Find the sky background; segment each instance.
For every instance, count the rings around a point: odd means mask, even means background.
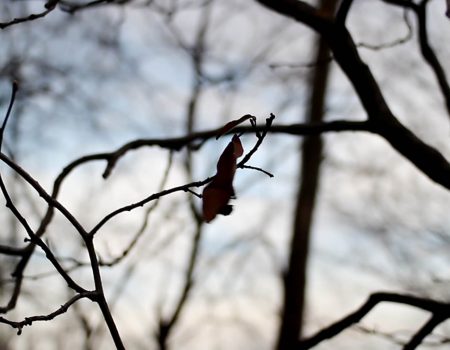
[[[184,135],[186,110],[195,77],[190,56],[179,42],[193,43],[204,9],[196,2],[181,1],[186,7],[169,19],[156,10],[156,5],[169,7],[171,2],[157,1],[155,7],[142,7],[138,1],[127,7],[111,6],[82,11],[72,16],[57,10],[40,20],[14,26],[0,32],[4,46],[0,53],[0,106],[6,108],[10,92],[10,72],[15,69],[19,76],[20,90],[5,142],[24,168],[49,191],[56,176],[71,161],[86,154],[113,150],[136,138],[164,138]],[[358,307],[373,292],[382,290],[410,292],[447,300],[450,278],[448,254],[450,243],[450,193],[429,180],[378,137],[362,133],[326,134],[322,177],[311,245],[306,324],[307,334],[339,318]],[[269,135],[250,163],[274,174],[274,179],[250,170],[238,170],[235,181],[237,198],[232,216],[220,217],[205,227],[195,278],[198,282],[171,341],[174,349],[270,349],[275,339],[281,295],[280,273],[286,261],[298,175],[297,165],[299,137]],[[257,116],[259,124],[272,112],[276,115],[275,124],[302,123],[307,105],[307,78],[310,71],[314,35],[308,28],[271,13],[252,1],[232,0],[214,3],[205,41],[206,53],[204,68],[209,77],[232,76],[233,80],[205,84],[196,114],[195,131],[216,128],[247,113]],[[103,269],[105,288],[121,333],[131,349],[148,349],[152,344],[158,314],[169,314],[179,293],[194,227],[188,211],[187,193],[179,193],[162,198],[150,217],[148,227],[134,250],[118,266]],[[409,35],[401,10],[377,0],[356,0],[348,24],[364,60],[369,64],[395,114],[407,127],[450,159],[450,126],[435,79],[419,54],[415,34],[403,43],[375,51],[364,46],[391,43]],[[65,182],[59,199],[88,229],[113,209],[138,200],[158,190],[169,161],[169,152],[158,148],[144,148],[122,157],[108,180],[101,178],[105,162],[94,162],[77,169]],[[7,327],[0,327],[14,349],[61,349],[66,334],[77,349],[82,336],[76,312],[82,312],[94,326],[102,320],[90,302],[84,302],[55,321],[32,325],[18,338]],[[31,314],[48,313],[70,297],[59,276],[26,279],[26,294],[10,317],[18,320]],[[142,224],[145,208],[116,217],[99,232],[95,240],[100,257],[107,259],[119,255]],[[381,305],[362,322],[367,328],[394,333],[402,339],[426,320],[428,315],[408,307]],[[365,114],[343,73],[333,62],[325,119],[364,120]],[[48,231],[48,241],[61,258],[89,259],[74,229],[58,215]],[[432,46],[448,72],[450,23],[444,15],[445,1],[430,1],[429,26]],[[352,328],[316,349],[398,349],[392,341]],[[214,174],[218,157],[229,140],[209,140],[193,157],[193,178],[198,181]],[[11,188],[16,188],[17,206],[37,225],[46,205],[3,166]],[[40,10],[42,3],[36,0],[1,4],[0,21]],[[175,152],[164,189],[188,182],[183,165],[185,152]],[[34,276],[53,271],[43,254],[37,253],[25,274]],[[112,348],[108,333],[102,329],[94,342],[99,350]],[[80,268],[72,273],[84,285],[93,285],[88,267]],[[250,149],[257,138],[249,134],[242,137],[245,150]],[[449,322],[436,331],[449,337]],[[10,214],[0,213],[5,226],[11,224]],[[14,239],[19,245],[25,234],[19,230]],[[0,296],[3,303],[9,293]]]

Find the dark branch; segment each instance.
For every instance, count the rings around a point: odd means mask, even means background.
[[[203,186],[211,181],[213,177],[210,177],[201,181],[197,181],[171,188],[151,195],[143,199],[142,200],[115,210],[104,217],[89,233],[90,237],[96,234],[100,228],[104,226],[111,219],[119,214],[124,212],[131,211],[139,207],[141,207],[150,202],[158,199],[162,197],[173,193],[182,191],[187,192],[190,188],[195,187],[199,187]]]
[[[290,0],[265,0],[259,1],[273,10],[306,24],[317,31],[326,39],[333,53],[335,59],[352,84],[368,116],[370,125],[369,130],[378,134],[385,139],[401,154],[432,180],[450,190],[450,165],[444,156],[434,148],[424,142],[399,122],[389,107],[378,84],[369,68],[361,58],[351,35],[346,28],[327,21],[302,1]]]
[[[182,137],[161,139],[139,139],[128,143],[113,152],[87,156],[83,159],[76,160],[77,164],[70,165],[70,170],[77,165],[92,160],[100,160],[104,159],[108,162],[102,177],[106,178],[109,176],[118,160],[128,152],[142,147],[155,146],[171,150],[178,151],[196,141],[202,141],[212,139],[217,135],[221,128],[212,130],[194,133]],[[335,121],[313,124],[307,123],[303,124],[275,125],[271,126],[270,133],[281,133],[295,135],[310,135],[328,132],[353,131],[370,131],[368,123],[364,122],[354,121],[339,120]],[[229,134],[236,133],[252,133],[265,131],[266,125],[259,125],[255,127],[238,127],[229,132]]]
[[[99,258],[99,262],[100,266],[106,266],[110,267],[115,265],[122,261],[133,249],[136,245],[146,230],[149,222],[150,215],[156,208],[159,202],[157,199],[153,204],[153,205],[148,207],[144,215],[143,221],[133,238],[121,254],[115,257],[109,261],[105,261]],[[159,191],[163,190],[167,182],[170,170],[172,166],[173,157],[173,153],[170,152],[167,166],[162,178],[161,182],[159,186]]]
[[[152,194],[142,200],[115,210],[107,215],[90,231],[89,235],[92,236],[111,219],[119,214],[127,211],[131,211],[163,196],[180,191],[188,192],[192,187],[200,187],[208,183],[212,180],[212,176],[202,181],[196,181]],[[197,139],[208,138],[215,137],[220,129],[215,129],[217,130],[201,133],[193,134],[184,138],[155,140],[141,140],[138,146],[137,142],[132,143],[132,148],[150,145],[167,146],[172,150],[175,144],[177,148],[184,146]],[[262,134],[251,151],[249,152],[237,166],[239,168],[246,164],[259,147],[270,128],[273,120],[276,117],[271,113],[271,117],[267,118],[265,127],[237,128],[233,129],[233,132],[253,132],[261,130]],[[122,155],[129,150],[127,147],[123,147],[119,150],[121,155]]]
[[[422,54],[425,60],[433,71],[435,75],[439,85],[445,101],[445,103],[449,117],[450,119],[450,87],[444,70],[428,40],[427,23],[426,13],[428,1],[422,1],[419,5],[417,11],[416,10],[418,20],[419,30],[419,42],[421,49]]]
[[[417,4],[410,0],[381,0],[386,3],[403,7],[412,9],[413,10],[417,10],[418,6]]]
[[[271,173],[265,170],[258,167],[251,166],[247,165],[244,165],[240,167],[243,169],[249,169],[259,171],[272,178],[273,177],[275,176]]]
[[[450,87],[443,67],[429,42],[427,27],[427,6],[430,0],[423,0],[417,4],[411,1],[399,0],[383,0],[384,2],[398,6],[411,9],[415,12],[418,22],[418,39],[422,55],[425,60],[433,71],[436,78],[445,101],[447,111],[450,118]]]
[[[255,145],[245,156],[237,165],[238,168],[242,168],[250,159],[253,155],[258,149],[262,143],[267,134],[271,127],[274,119],[275,119],[275,117],[272,113],[269,118],[266,119],[266,125],[262,132],[258,137],[258,140]]]
[[[380,50],[385,49],[392,48],[405,43],[412,39],[413,35],[413,29],[408,16],[408,11],[405,7],[403,17],[404,22],[407,28],[407,31],[405,35],[389,42],[385,42],[380,44],[373,44],[362,42],[358,43],[357,46],[363,48],[371,50]]]
[[[68,310],[74,303],[83,298],[92,298],[96,294],[92,292],[82,292],[84,293],[77,294],[65,303],[58,308],[58,309],[51,313],[46,315],[39,315],[35,316],[27,317],[22,321],[11,321],[7,319],[0,316],[0,323],[7,324],[14,328],[18,329],[18,335],[21,335],[22,329],[26,326],[31,326],[33,322],[42,321],[49,321],[62,314],[68,311]]]
[[[100,271],[99,263],[93,240],[94,237],[91,235],[83,236],[83,238],[89,257],[92,272],[95,286],[95,299],[91,299],[96,302],[100,308],[106,325],[108,329],[113,340],[117,350],[125,350],[121,337],[116,325],[105,296],[103,288],[103,284]]]
[[[165,349],[167,340],[174,326],[177,322],[181,314],[185,307],[194,284],[194,270],[197,263],[201,237],[203,232],[203,222],[199,216],[196,216],[196,230],[194,235],[190,252],[182,289],[174,310],[171,316],[167,319],[160,319],[157,337],[160,345],[160,349]]]
[[[104,5],[124,5],[132,1],[130,0],[94,0],[89,2],[83,3],[71,2],[73,1],[60,0],[60,6],[61,10],[67,12],[71,14],[73,14],[78,11],[91,8],[98,7]]]
[[[107,161],[107,166],[105,172],[109,174],[112,170],[117,161],[129,151],[144,147],[157,146],[171,150],[179,150],[184,147],[186,147],[197,141],[204,141],[214,138],[220,129],[213,130],[195,133],[182,137],[167,139],[145,139],[133,141],[124,145],[114,152],[106,153],[100,153],[82,157],[73,161],[63,169],[54,182],[52,191],[49,197],[38,184],[35,184],[37,191],[48,202],[48,208],[35,234],[38,238],[44,234],[54,215],[55,204],[60,190],[64,181],[75,169],[84,164],[94,161]],[[272,125],[269,131],[271,133],[278,133],[294,135],[310,135],[328,132],[355,131],[369,131],[369,125],[367,122],[349,121],[342,120],[316,124]],[[23,271],[24,271],[34,250],[35,243],[32,240],[27,247],[23,248],[23,255],[19,248],[0,247],[0,250],[8,254],[22,255],[22,259],[18,264],[13,274],[16,278],[16,283],[12,297],[8,304],[7,309],[10,310],[15,306],[17,298],[21,288]],[[257,126],[255,127],[239,127],[229,132],[248,133],[263,132],[267,126]],[[191,187],[187,186],[181,186],[176,189],[172,189],[170,193],[178,191],[192,192]],[[13,167],[20,168],[5,156],[5,160]],[[203,183],[195,182],[196,187],[200,187],[207,183],[210,179]],[[109,266],[109,262],[100,262],[100,265],[104,265]],[[158,198],[168,193],[163,193],[156,196]],[[150,201],[156,198],[150,198]],[[23,170],[22,174],[26,174]]]
[[[0,312],[4,313],[14,308],[18,299],[21,289],[23,277],[23,272],[34,250],[34,247],[37,245],[44,251],[47,258],[66,282],[69,287],[80,293],[86,291],[72,279],[60,264],[47,245],[41,240],[40,235],[36,234],[26,220],[15,206],[8,192],[5,184],[0,174],[0,188],[6,201],[6,205],[25,229],[29,237],[30,244],[25,248],[20,250],[14,248],[2,249],[2,251],[11,255],[23,256],[12,275],[16,279],[12,294],[8,303],[5,307],[0,307]],[[4,134],[12,109],[18,87],[17,83],[13,81],[12,88],[12,93],[8,109],[0,130],[0,152],[1,150]],[[5,156],[9,165],[32,185],[39,185],[30,175],[24,171],[11,160]],[[39,189],[42,190],[41,196],[46,195],[50,198],[40,186]],[[23,173],[21,175],[18,169]]]
[[[12,88],[10,100],[9,105],[0,130],[0,151],[3,141],[4,134],[6,127],[7,123],[9,119],[15,99],[18,88],[18,84],[14,81],[12,84]]]
[[[374,293],[369,298],[362,306],[352,313],[340,320],[322,329],[312,336],[308,338],[299,341],[298,348],[303,350],[311,348],[325,340],[335,336],[344,330],[357,323],[375,307],[378,303],[387,302],[402,304],[412,306],[427,311],[440,318],[440,323],[447,318],[450,318],[450,304],[413,296],[393,293]],[[427,324],[427,330],[432,326]],[[427,334],[428,334],[433,330],[431,329]]]
[[[310,27],[319,32],[332,25],[333,19],[322,15],[316,8],[310,5],[303,1],[293,0],[255,0],[259,3],[281,14],[294,19],[305,24]]]
[[[5,245],[0,245],[0,254],[14,256],[22,256],[24,253],[25,249],[23,248],[21,248],[13,247]]]
[[[336,15],[336,23],[340,25],[345,25],[345,22],[349,13],[352,3],[353,5],[353,0],[342,0],[342,2],[340,6]]]
[[[84,228],[72,214],[59,202],[47,193],[43,187],[27,172],[8,157],[4,153],[0,153],[0,159],[5,163],[25,180],[28,184],[32,186],[37,193],[46,201],[48,205],[58,209],[61,213],[74,227],[79,233],[83,236],[87,234]]]
[[[6,207],[10,210],[26,231],[31,241],[42,249],[45,253],[49,261],[53,264],[55,268],[68,284],[68,286],[78,292],[85,292],[85,290],[81,287],[70,277],[59,263],[49,248],[34,232],[23,215],[19,211],[12,201],[2,177],[0,173],[0,189],[6,201]],[[15,97],[18,87],[15,81],[12,86],[12,93],[8,109],[0,130],[0,152],[1,150],[4,134],[11,112],[14,103]],[[17,282],[13,295],[12,300],[16,300],[20,289],[21,282]],[[10,304],[5,308],[0,309],[4,312],[9,310]],[[23,261],[28,260],[26,257],[25,251],[23,251]],[[15,164],[12,160],[10,164]],[[34,181],[27,173],[30,179]]]
[[[446,319],[450,317],[449,313],[442,315],[439,313],[435,312],[427,322],[423,325],[403,348],[403,350],[412,350],[416,349],[433,330]]]
[[[31,14],[25,17],[15,18],[13,20],[6,22],[0,22],[0,29],[4,29],[10,26],[17,24],[35,20],[44,17],[55,9],[55,6],[51,4],[58,1],[50,1],[45,4],[46,10],[39,13],[33,14]]]

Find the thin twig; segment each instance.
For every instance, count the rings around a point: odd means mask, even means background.
[[[274,178],[274,175],[267,171],[261,168],[247,165],[242,165],[241,168],[244,169],[249,169],[259,171],[263,173],[272,178],[273,176]]]
[[[1,22],[0,25],[0,29],[4,29],[10,26],[30,21],[33,21],[37,19],[42,18],[44,17],[55,9],[55,6],[47,6],[50,2],[46,3],[46,8],[45,10],[39,13],[33,14],[31,14],[25,17],[15,18],[13,20],[6,22]]]
[[[33,178],[30,174],[4,154],[5,153],[0,153],[0,159],[23,178],[28,184],[32,186],[37,193],[46,201],[48,205],[56,208],[74,227],[82,236],[86,235],[88,233],[86,231],[77,219],[58,201],[47,193],[44,188],[40,185],[38,181]]]
[[[132,1],[128,0],[95,0],[85,3],[80,4],[80,3],[73,2],[69,1],[61,0],[60,2],[60,6],[61,10],[71,14],[73,14],[78,11],[90,8],[98,7],[99,6],[111,4],[114,5],[124,5]]]
[[[185,192],[190,193],[196,197],[200,199],[204,198],[203,197],[202,194],[200,194],[188,188],[188,189],[185,190]]]
[[[382,0],[385,2],[394,5],[410,9],[415,12],[418,22],[418,40],[423,58],[433,71],[440,88],[442,94],[444,98],[447,111],[450,118],[450,86],[444,69],[433,49],[429,43],[427,25],[427,6],[430,0],[423,0],[418,3],[412,1],[392,0]]]
[[[12,321],[0,316],[0,323],[7,324],[14,328],[18,329],[18,335],[22,334],[22,329],[26,326],[31,326],[33,322],[42,321],[49,321],[62,314],[68,311],[69,308],[76,302],[81,299],[86,298],[92,299],[95,295],[95,293],[86,291],[75,295],[65,303],[58,308],[58,309],[51,313],[46,315],[39,315],[35,316],[27,317],[22,321]]]
[[[83,292],[87,291],[77,284],[66,272],[59,263],[49,248],[34,232],[23,215],[22,215],[14,204],[8,192],[2,177],[0,173],[0,188],[6,201],[6,205],[21,224],[26,231],[31,240],[41,248],[45,253],[49,261],[53,264],[55,268],[68,284],[68,286],[78,292]],[[0,131],[0,153],[1,151],[2,143],[4,134],[11,112],[14,103],[15,97],[18,87],[16,82],[13,82],[12,87],[12,92],[9,106]]]
[[[148,225],[150,215],[156,208],[160,200],[156,200],[153,205],[148,207],[144,215],[144,219],[141,225],[135,234],[133,238],[127,246],[122,252],[122,253],[109,261],[105,261],[99,258],[99,262],[100,266],[106,266],[110,267],[115,265],[122,261],[132,250],[136,245],[144,233]],[[169,159],[159,187],[159,191],[163,190],[167,182],[172,165],[173,159],[173,154],[172,150],[169,154]]]
[[[244,157],[237,165],[237,168],[242,168],[250,159],[257,150],[262,143],[272,125],[274,118],[275,120],[275,115],[271,114],[269,118],[266,119],[266,125],[261,134],[258,138],[258,140],[255,145]]]
[[[3,142],[3,138],[5,129],[10,116],[15,99],[18,88],[18,85],[16,81],[13,81],[11,95],[9,105],[5,116],[0,130],[0,151]]]
[[[406,24],[407,28],[407,32],[404,36],[386,43],[378,44],[372,44],[361,42],[357,44],[357,46],[363,48],[371,50],[379,50],[391,48],[401,45],[411,40],[413,36],[413,29],[408,16],[408,12],[406,8],[405,7],[403,15],[404,23]]]
[[[110,220],[114,217],[124,212],[131,211],[139,207],[141,207],[150,202],[158,199],[161,197],[177,192],[182,191],[186,191],[192,187],[199,187],[203,186],[211,181],[212,177],[206,179],[201,181],[196,181],[169,189],[155,193],[145,198],[140,201],[130,204],[115,210],[104,217],[89,233],[90,237],[91,236],[95,235],[101,227],[102,227]]]
[[[428,39],[427,22],[427,6],[429,2],[428,0],[426,1],[422,0],[419,5],[417,12],[416,10],[418,21],[418,30],[419,42],[422,54],[423,57],[430,67],[434,73],[444,99],[447,111],[448,116],[450,119],[450,87],[449,83],[447,79],[446,73],[435,52],[431,46]]]
[[[272,69],[279,69],[283,68],[294,69],[309,69],[324,65],[329,63],[333,61],[333,57],[331,54],[327,59],[310,62],[300,63],[272,63],[267,66]]]

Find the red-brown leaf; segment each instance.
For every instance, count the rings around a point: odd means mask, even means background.
[[[218,214],[227,215],[231,212],[231,206],[228,204],[231,198],[234,197],[233,181],[237,165],[237,158],[241,156],[244,151],[240,140],[238,136],[234,134],[232,141],[230,142],[222,153],[217,164],[217,173],[213,179],[205,188],[203,192],[203,200],[202,204],[203,208],[203,217],[206,222],[212,221]]]
[[[220,137],[228,132],[240,124],[247,120],[251,119],[256,120],[256,119],[254,116],[247,114],[240,118],[229,122],[222,127],[218,133],[216,137],[216,139],[219,139]]]
[[[244,151],[242,144],[239,137],[236,135],[234,135],[232,139],[233,147],[233,152],[235,159],[235,160],[243,155]]]
[[[218,214],[230,213],[230,206],[227,204],[234,193],[233,188],[222,187],[213,181],[206,186],[203,192],[203,216],[204,220],[208,223],[212,221]]]

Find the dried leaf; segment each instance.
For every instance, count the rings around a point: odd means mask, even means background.
[[[222,127],[216,137],[216,139],[219,139],[220,137],[228,132],[240,124],[249,119],[255,121],[256,119],[257,118],[251,115],[247,114],[238,119],[229,122],[223,127]]]
[[[218,214],[227,215],[231,214],[232,206],[228,204],[228,203],[234,192],[233,188],[222,187],[212,181],[208,186],[206,186],[203,192],[203,217],[206,222],[211,222]]]
[[[217,164],[217,172],[215,180],[220,183],[228,183],[232,182],[236,169],[236,162],[237,158],[243,154],[243,148],[240,140],[238,136],[234,135],[232,140],[227,146],[221,155]]]
[[[229,215],[232,210],[232,206],[228,204],[231,198],[234,198],[235,193],[233,186],[233,180],[237,165],[237,158],[243,155],[244,149],[238,136],[234,135],[231,141],[222,153],[217,164],[217,173],[213,179],[205,188],[202,195],[203,199],[203,217],[206,222],[212,221],[218,214]]]
[[[232,139],[233,146],[234,152],[233,152],[235,159],[236,159],[242,156],[244,152],[244,150],[241,142],[239,137],[236,135],[234,135]]]

